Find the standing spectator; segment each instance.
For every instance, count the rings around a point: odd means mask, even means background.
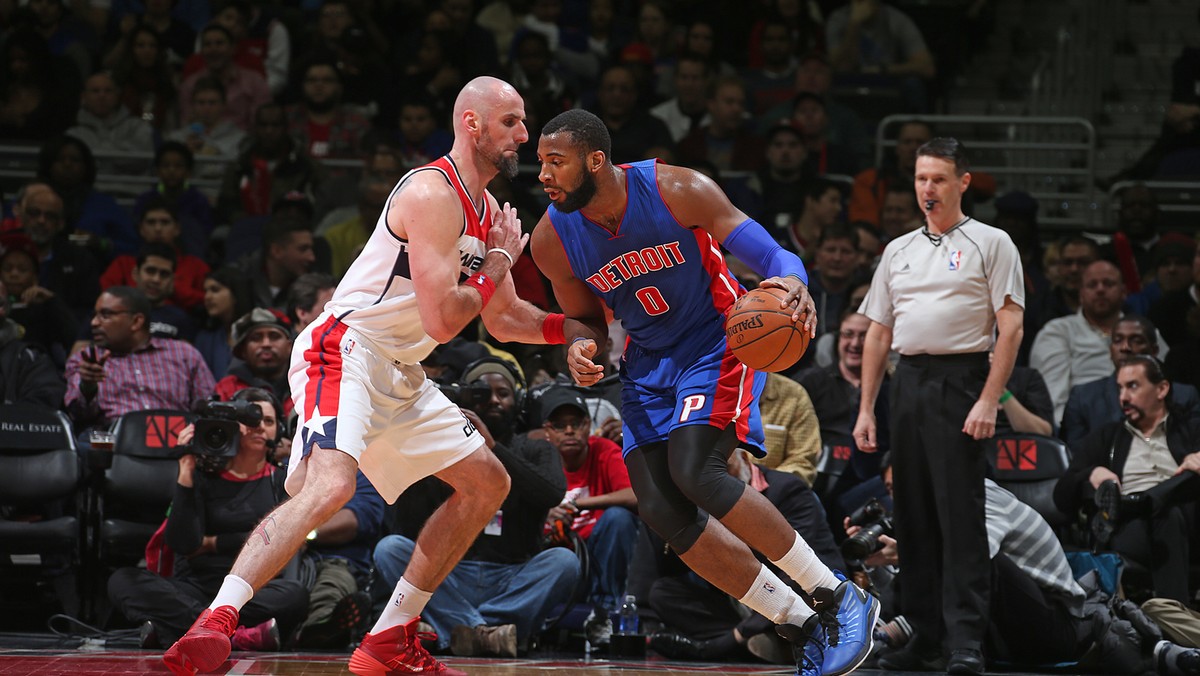
[[[315,261],[311,227],[307,222],[283,215],[272,218],[264,230],[262,250],[246,255],[237,265],[252,283],[255,306],[285,311],[289,287],[298,277],[308,272]]]
[[[981,675],[984,666],[981,652],[987,621],[989,576],[987,532],[984,523],[984,478],[986,463],[982,440],[994,435],[997,410],[1020,344],[1024,299],[1019,254],[1006,233],[962,215],[961,200],[971,181],[964,149],[954,138],[931,139],[917,151],[915,190],[927,206],[927,228],[892,241],[885,251],[862,310],[872,321],[864,345],[861,401],[854,436],[860,450],[877,450],[874,407],[889,348],[901,352],[892,391],[905,393],[891,402],[897,537],[905,564],[901,603],[916,632],[904,649],[882,659],[886,669],[910,670],[945,646],[950,652],[949,673]],[[987,354],[996,331],[995,352],[989,367]]]
[[[327,62],[313,62],[302,70],[302,101],[287,108],[288,131],[302,151],[314,160],[351,158],[358,156],[360,142],[364,133],[369,129],[369,121],[357,112],[347,109],[342,102],[342,91],[341,76],[335,64]]]
[[[194,168],[194,157],[190,149],[183,143],[176,141],[165,141],[155,154],[155,170],[159,181],[154,187],[138,196],[133,209],[134,213],[145,213],[147,204],[161,199],[169,208],[173,209],[182,232],[181,239],[183,249],[189,256],[206,257],[211,232],[214,226],[212,206],[207,196],[189,182]]]
[[[71,136],[61,136],[49,141],[41,147],[38,156],[38,179],[50,185],[61,198],[64,206],[65,228],[68,234],[87,235],[89,247],[99,252],[106,259],[115,253],[133,253],[137,250],[138,239],[129,213],[109,195],[98,191],[94,187],[97,171],[95,159],[89,147],[81,141]]]
[[[229,267],[223,267],[210,272],[204,283],[204,306],[205,320],[203,328],[198,332],[194,343],[213,375],[219,378],[226,375],[232,359],[232,351],[230,345],[232,326],[235,320],[250,312],[253,307],[251,286],[239,270]]]
[[[67,63],[51,54],[45,39],[31,28],[18,28],[5,36],[0,52],[0,138],[31,142],[41,142],[63,132],[72,122],[76,96],[83,78]]]
[[[699,128],[694,128],[678,145],[678,158],[683,162],[709,161],[721,171],[757,171],[763,162],[764,152],[763,140],[749,129],[746,123],[746,88],[741,79],[733,76],[721,76],[711,84],[707,94],[708,124]]]
[[[195,81],[191,91],[191,116],[182,127],[168,134],[167,140],[184,143],[192,154],[212,161],[202,165],[198,174],[201,178],[218,178],[224,173],[226,166],[236,159],[247,133],[226,116],[226,94],[224,86],[214,77],[201,77]]]
[[[208,398],[215,384],[212,375],[196,348],[186,342],[150,336],[151,304],[142,292],[128,287],[114,287],[103,292],[97,302],[91,325],[93,346],[73,354],[66,364],[67,389],[64,406],[81,440],[89,439],[89,428],[110,425],[128,411],[162,408],[192,410],[193,405]]]
[[[89,77],[85,83],[75,126],[70,128],[67,133],[85,143],[95,153],[131,152],[136,153],[152,153],[154,145],[154,129],[139,116],[134,117],[122,103],[117,83],[109,72],[100,72]]]
[[[204,60],[205,67],[188,76],[183,82],[179,89],[180,119],[191,119],[192,91],[200,77],[214,77],[226,88],[226,115],[238,128],[250,130],[254,122],[256,111],[271,100],[271,93],[263,75],[239,65],[234,60],[234,39],[229,30],[218,24],[211,24],[202,31],[200,37],[201,42],[200,53]]]
[[[0,281],[6,286],[6,293],[0,300],[6,307],[5,318],[19,325],[21,330],[20,338],[50,355],[54,365],[61,369],[65,362],[77,331],[78,322],[74,313],[58,294],[39,283],[38,268],[38,249],[28,237],[18,232],[0,233]]]
[[[114,52],[114,61],[111,65],[113,76],[117,83],[121,103],[135,116],[147,123],[159,134],[173,127],[177,122],[175,118],[177,96],[175,75],[168,61],[168,51],[161,34],[149,25],[138,25],[127,36],[123,35]]]
[[[797,383],[784,375],[773,373],[768,376],[767,383],[760,398],[760,410],[763,421],[766,456],[753,462],[762,467],[795,475],[811,486],[816,478],[818,461],[822,444],[818,420],[808,393]]]
[[[234,322],[231,332],[232,354],[240,361],[228,369],[227,375],[217,381],[214,392],[221,401],[231,401],[236,393],[247,388],[259,388],[272,393],[283,405],[284,420],[290,419],[292,411],[292,399],[287,377],[293,339],[295,335],[291,326],[283,315],[263,308],[255,308]]]
[[[707,102],[707,93],[711,76],[708,64],[704,59],[694,54],[683,54],[677,60],[673,75],[673,80],[675,96],[651,108],[650,113],[664,122],[670,132],[673,142],[678,143],[694,130],[711,123]]]
[[[22,339],[23,328],[7,316],[10,302],[3,276],[0,274],[0,404],[28,403],[56,409],[60,408],[65,391],[65,384],[55,364],[41,348]]]
[[[138,232],[143,242],[167,245],[175,252],[175,272],[169,299],[173,304],[189,312],[202,303],[204,294],[203,284],[210,268],[202,259],[185,253],[180,246],[181,227],[174,211],[162,198],[147,200],[139,219]],[[135,266],[135,256],[122,255],[115,258],[101,277],[101,288],[106,289],[115,286],[135,286],[133,273]]]
[[[99,262],[89,250],[76,244],[64,230],[64,208],[62,198],[46,183],[29,183],[24,186],[18,194],[13,213],[19,229],[27,234],[37,247],[39,264],[37,284],[50,290],[60,297],[78,318],[87,317],[100,291],[98,282],[102,269]]]
[[[585,541],[593,568],[591,579],[587,581],[590,600],[599,608],[610,613],[617,610],[623,597],[638,526],[634,511],[638,505],[621,454],[621,448],[607,439],[591,435],[591,421],[587,406],[578,392],[566,386],[554,386],[542,395],[538,402],[547,439],[560,453],[567,482],[565,495],[560,497],[561,504],[552,508],[546,518],[552,534],[557,522],[562,521]]]
[[[1157,359],[1148,355],[1135,355],[1122,361],[1116,374],[1124,420],[1104,424],[1075,449],[1069,467],[1054,489],[1055,504],[1065,513],[1074,514],[1086,500],[1097,506],[1092,528],[1098,542],[1150,569],[1155,595],[1187,603],[1193,598],[1188,582],[1191,536],[1195,535],[1195,506],[1200,487],[1200,418],[1170,415],[1167,402],[1170,386]]]
[[[254,115],[255,121],[248,148],[242,152],[237,161],[226,168],[217,200],[218,222],[232,223],[247,217],[269,215],[273,204],[289,193],[313,194],[324,180],[325,172],[319,165],[297,149],[287,132],[284,110],[277,104],[269,103],[259,108]]]
[[[306,273],[295,280],[290,288],[288,302],[288,315],[292,322],[293,327],[300,331],[309,325],[324,309],[325,304],[331,298],[336,287],[336,281],[332,276],[324,273]]]
[[[597,113],[608,129],[612,140],[612,160],[619,163],[651,155],[658,157],[668,156],[672,145],[670,132],[662,121],[646,112],[639,106],[637,83],[634,73],[628,66],[616,64],[608,67],[602,73],[597,91]]]

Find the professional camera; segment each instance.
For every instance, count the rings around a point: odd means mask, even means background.
[[[198,405],[196,411],[199,416],[194,425],[194,436],[190,452],[197,456],[198,465],[205,471],[219,471],[229,459],[237,454],[240,438],[239,423],[253,428],[261,423],[263,416],[262,408],[255,402],[243,401],[225,401],[209,400]]]
[[[872,499],[860,507],[849,516],[850,525],[862,527],[856,534],[842,543],[841,552],[846,559],[854,561],[860,561],[866,558],[883,547],[879,537],[884,534],[893,535],[893,525],[890,517],[884,505],[877,499]]]
[[[438,383],[438,387],[445,396],[457,406],[464,409],[475,410],[483,406],[492,396],[492,389],[486,382],[476,381],[468,384],[448,383]]]

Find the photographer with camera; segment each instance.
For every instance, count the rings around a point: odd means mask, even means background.
[[[1092,645],[1092,621],[1084,609],[1085,592],[1075,580],[1059,540],[1038,512],[989,479],[985,479],[985,521],[992,573],[992,595],[988,651],[989,658],[1034,665],[1078,660]],[[889,514],[874,499],[843,522],[849,537],[841,547],[848,560],[858,559],[864,567],[901,566],[894,580],[900,585],[906,583]],[[920,655],[920,663],[912,665],[903,649],[882,655],[878,664],[888,670],[944,670],[945,663],[938,655]],[[893,490],[890,453],[883,458],[881,475],[890,494]],[[907,631],[888,633],[894,648],[908,640]]]
[[[513,657],[528,644],[552,608],[569,600],[581,574],[578,558],[569,550],[558,546],[542,550],[542,530],[547,512],[561,501],[567,487],[558,453],[547,441],[529,439],[523,427],[524,382],[519,372],[500,357],[484,357],[468,364],[459,382],[439,387],[455,403],[503,465],[512,483],[506,500],[430,600],[423,616],[436,630],[438,648],[462,656],[489,654]],[[386,536],[375,548],[375,563],[379,576],[389,589],[400,579],[414,556],[416,536],[429,516],[452,492],[446,484],[431,476],[400,495],[396,511],[400,516],[399,534]]]
[[[238,392],[231,402],[208,402],[200,406],[201,418],[182,429],[177,440],[182,453],[175,493],[165,528],[165,542],[175,553],[174,576],[165,578],[145,569],[130,567],[116,570],[108,581],[108,595],[114,607],[130,620],[142,624],[142,647],[168,645],[184,634],[225,579],[243,542],[251,537],[267,537],[255,524],[285,498],[282,475],[268,459],[279,436],[282,407],[269,392],[255,387]],[[307,611],[308,591],[300,582],[276,578],[268,583],[245,607],[231,641],[234,650],[275,650],[304,618]]]

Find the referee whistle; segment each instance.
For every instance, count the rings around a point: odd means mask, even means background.
[[[925,202],[925,206],[927,211],[931,211],[936,203],[935,200],[926,200]]]

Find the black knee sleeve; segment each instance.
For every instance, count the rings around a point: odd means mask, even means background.
[[[689,500],[716,518],[723,518],[741,497],[746,487],[744,483],[728,474],[728,459],[737,442],[736,434],[732,425],[723,431],[707,425],[691,425],[672,430],[668,443],[668,458],[670,474],[674,482]]]
[[[676,553],[681,554],[689,550],[702,533],[708,516],[697,509],[696,505],[686,497],[672,481],[668,466],[666,444],[652,444],[632,450],[625,459],[631,483],[638,500],[638,513],[651,529],[668,543]]]

